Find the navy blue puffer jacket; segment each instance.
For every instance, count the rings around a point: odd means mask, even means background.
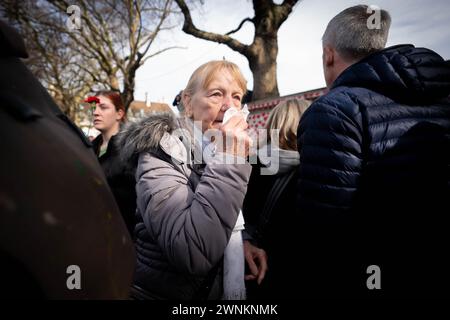
[[[336,79],[329,93],[316,101],[303,116],[298,129],[298,144],[300,155],[297,206],[301,219],[299,249],[304,263],[298,271],[302,278],[300,291],[305,294],[352,296],[426,296],[443,294],[448,283],[448,253],[450,228],[448,217],[450,213],[449,171],[450,163],[450,68],[439,55],[430,50],[409,45],[402,45],[385,49],[369,56],[348,68]],[[381,278],[381,290],[371,289],[377,281],[371,275],[371,264],[379,267]]]

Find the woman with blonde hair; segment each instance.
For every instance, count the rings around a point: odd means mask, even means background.
[[[121,139],[124,160],[137,162],[136,181],[138,222],[135,231],[137,260],[133,291],[135,297],[154,299],[244,299],[246,295],[244,278],[245,264],[244,248],[241,232],[244,226],[241,210],[252,167],[244,161],[249,151],[250,139],[246,132],[247,120],[240,114],[242,98],[246,90],[246,81],[238,67],[229,61],[211,61],[200,66],[192,75],[182,94],[182,102],[185,108],[185,116],[176,119],[167,114],[154,115],[124,129]],[[258,267],[251,276],[263,278],[265,270],[265,261],[260,249],[247,245],[245,250],[251,250],[252,265]],[[218,144],[207,137],[207,131],[229,137],[226,144]],[[228,110],[237,112],[228,120],[224,120]],[[240,164],[226,159],[244,159]],[[244,146],[239,148],[238,141]]]
[[[297,143],[296,139],[297,135],[297,128],[301,117],[311,103],[307,100],[289,99],[281,102],[271,111],[265,127],[268,131],[279,129],[279,148],[283,150],[290,150],[297,151]],[[268,142],[272,141],[270,134],[268,137]]]
[[[299,163],[299,155],[297,151],[297,128],[301,117],[311,103],[305,100],[291,99],[279,103],[271,112],[266,125],[267,135],[258,151],[258,163],[254,165],[244,203],[243,211],[246,223],[245,228],[252,238],[252,242],[267,253],[268,259],[268,270],[264,280],[261,285],[257,287],[249,283],[249,298],[253,299],[264,298],[292,298],[285,289],[288,283],[294,283],[296,278],[292,276],[292,253],[289,248],[295,241],[296,216],[294,216],[295,210],[291,207],[296,195],[296,176]]]

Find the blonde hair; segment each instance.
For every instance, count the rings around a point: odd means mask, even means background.
[[[238,66],[234,63],[229,61],[223,60],[214,60],[206,63],[197,68],[193,73],[190,78],[186,87],[183,91],[182,96],[183,100],[187,96],[191,96],[195,94],[199,89],[206,89],[213,80],[216,74],[223,70],[227,70],[236,81],[238,85],[242,90],[244,96],[247,90],[247,82],[240,70]]]
[[[311,102],[306,100],[290,99],[281,102],[272,110],[266,124],[266,128],[268,131],[268,143],[271,139],[270,134],[270,130],[279,129],[279,148],[287,150],[297,150],[297,128],[301,117],[308,107],[310,106]]]

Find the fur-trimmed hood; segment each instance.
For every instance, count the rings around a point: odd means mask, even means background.
[[[144,152],[155,151],[159,148],[160,142],[166,132],[170,134],[177,128],[177,122],[175,116],[170,113],[155,113],[139,121],[127,123],[118,134],[116,143],[120,154],[121,160],[127,163],[135,163],[140,153]]]

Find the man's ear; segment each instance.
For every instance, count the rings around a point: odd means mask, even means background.
[[[335,61],[335,50],[329,46],[324,46],[323,50],[324,66],[325,66],[329,67],[334,65]]]

